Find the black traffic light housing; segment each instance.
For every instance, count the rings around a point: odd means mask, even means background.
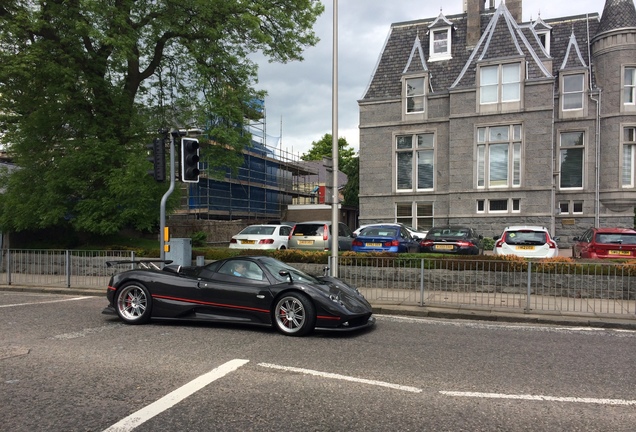
[[[153,169],[149,170],[148,174],[154,177],[157,182],[162,182],[166,180],[166,170],[165,149],[164,140],[161,138],[155,138],[152,143],[145,146],[153,153],[146,159],[153,163]]]
[[[183,182],[188,182],[195,183],[199,182],[199,176],[200,172],[199,167],[199,142],[197,139],[189,138],[182,138],[181,143],[181,178]]]

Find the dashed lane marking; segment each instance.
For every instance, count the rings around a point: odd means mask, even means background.
[[[38,302],[20,303],[16,304],[0,305],[0,308],[14,307],[21,306],[39,305],[44,304],[58,303],[61,302],[74,301],[95,298],[93,297],[75,297],[75,298],[56,300]]]

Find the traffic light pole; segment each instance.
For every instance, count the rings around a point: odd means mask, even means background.
[[[173,130],[170,131],[170,186],[166,193],[162,197],[160,209],[160,259],[165,260],[166,247],[165,241],[168,241],[165,237],[166,219],[166,205],[168,198],[175,189],[175,174],[176,170],[175,165],[175,137],[179,137],[180,133],[179,130]]]

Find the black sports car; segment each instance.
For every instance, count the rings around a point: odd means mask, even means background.
[[[160,268],[161,264],[170,262],[154,260],[138,261],[134,262],[139,268],[118,273],[111,278],[107,292],[109,304],[104,310],[104,314],[116,314],[125,322],[131,324],[142,324],[154,319],[212,321],[273,326],[285,335],[296,336],[305,335],[315,330],[349,331],[373,326],[375,322],[371,306],[358,290],[339,279],[328,276],[312,276],[271,257],[254,256],[231,258],[214,262],[205,266],[189,267],[170,265]],[[124,264],[131,265],[132,261],[113,261],[107,265]]]

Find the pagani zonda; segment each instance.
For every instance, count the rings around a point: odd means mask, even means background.
[[[205,266],[187,267],[168,265],[161,268],[158,261],[137,261],[138,268],[115,274],[110,280],[107,292],[109,304],[102,313],[116,314],[125,322],[131,324],[143,324],[151,319],[190,320],[238,323],[272,326],[285,335],[296,336],[306,335],[314,330],[348,331],[373,326],[375,322],[371,306],[357,289],[336,278],[328,276],[312,276],[271,257],[256,256],[231,258],[214,262]],[[124,264],[120,261],[107,264]]]

